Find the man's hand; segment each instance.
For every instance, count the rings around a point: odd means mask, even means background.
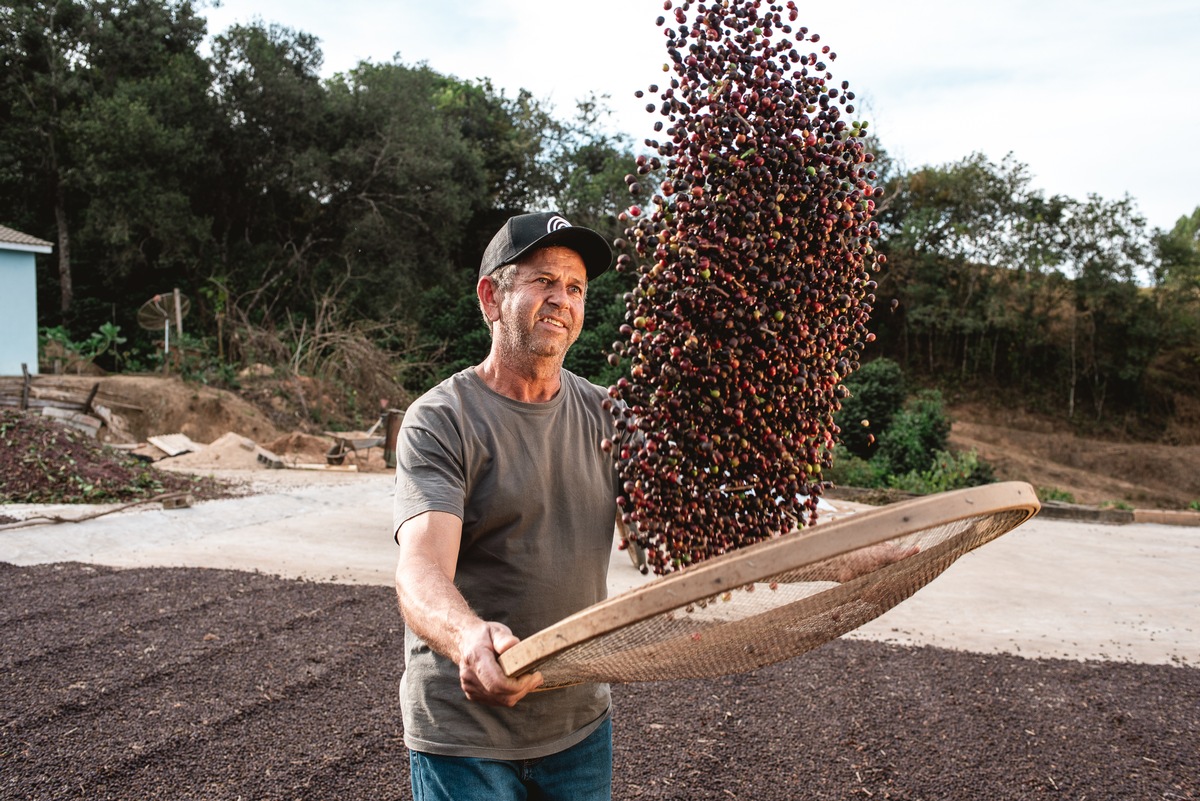
[[[488,705],[512,707],[526,695],[543,683],[542,675],[536,672],[516,678],[509,678],[498,663],[498,656],[516,644],[518,640],[507,626],[496,622],[480,621],[480,625],[466,631],[459,645],[460,684],[467,698],[472,701]]]

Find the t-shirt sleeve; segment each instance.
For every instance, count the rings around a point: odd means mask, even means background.
[[[396,449],[397,467],[393,515],[393,534],[397,537],[400,526],[409,519],[428,511],[446,512],[462,518],[464,514],[466,482],[460,447],[455,436],[448,432],[435,432],[427,427],[417,426],[402,426],[398,435]]]

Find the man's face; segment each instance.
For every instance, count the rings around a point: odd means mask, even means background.
[[[582,259],[575,251],[562,247],[550,247],[536,251],[517,266],[512,288],[500,297],[500,323],[497,333],[500,343],[509,354],[517,358],[555,358],[560,361],[578,337],[584,320],[584,301],[587,283],[586,269]]]

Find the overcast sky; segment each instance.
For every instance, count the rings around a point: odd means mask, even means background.
[[[1129,194],[1152,227],[1168,228],[1200,204],[1200,159],[1193,151],[1200,137],[1200,0],[993,0],[989,3],[960,0],[828,0],[820,4],[798,0],[800,19],[839,55],[830,66],[836,80],[849,80],[858,97],[859,117],[870,121],[886,149],[906,167],[948,164],[980,151],[996,162],[1010,152],[1029,167],[1037,189],[1082,200],[1093,193],[1113,201]],[[640,146],[658,115],[647,114],[634,92],[664,78],[665,39],[653,20],[664,11],[659,0],[225,0],[219,8],[205,8],[210,34],[256,18],[313,34],[321,40],[325,76],[348,70],[361,61],[419,63],[463,79],[488,78],[511,97],[522,87],[552,104],[559,118],[572,116],[576,100],[592,93],[609,96],[614,126]]]

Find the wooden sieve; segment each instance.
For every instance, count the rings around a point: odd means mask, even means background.
[[[500,656],[500,664],[510,677],[540,670],[548,688],[583,682],[628,682],[713,677],[747,671],[802,654],[874,619],[923,587],[961,556],[1033,518],[1040,508],[1033,488],[1025,482],[1006,482],[922,497],[790,533],[707,560],[594,605],[524,639]]]

